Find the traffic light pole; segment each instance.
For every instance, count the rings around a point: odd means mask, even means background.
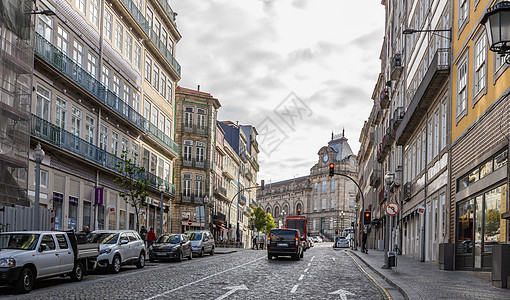
[[[330,176],[332,176],[331,174],[342,176],[347,178],[351,180],[356,186],[357,187],[362,199],[362,211],[364,211],[364,196],[362,191],[360,187],[356,181],[351,177],[345,174],[335,172],[331,172],[330,170]],[[354,239],[354,250],[357,251],[357,241],[358,229],[358,225],[356,222],[355,236]],[[356,210],[356,216],[357,214],[358,213]],[[357,217],[356,217],[356,221],[357,223]],[[331,169],[331,164],[330,167]],[[334,164],[333,167],[334,169]]]

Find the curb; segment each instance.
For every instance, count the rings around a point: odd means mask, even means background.
[[[360,260],[369,268],[380,277],[382,278],[390,285],[403,295],[404,299],[409,300],[409,298],[406,292],[400,287],[391,280],[377,270],[369,264],[355,252],[351,250],[349,250],[349,252],[356,256],[359,260]]]
[[[229,254],[237,252],[237,250],[222,251],[220,252],[216,250],[215,253],[216,254],[220,255],[225,254]]]

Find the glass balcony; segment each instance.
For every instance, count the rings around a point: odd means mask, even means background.
[[[110,91],[91,75],[83,69],[53,45],[36,32],[35,34],[36,38],[35,53],[58,70],[66,75],[77,84],[83,88],[102,102],[121,115],[141,130],[145,130],[145,118],[112,92]]]
[[[71,152],[92,162],[116,172],[116,167],[121,160],[122,159],[86,141],[63,129],[35,115],[32,115],[31,130],[31,134],[47,142],[60,148]],[[160,185],[165,184],[166,188],[165,192],[170,193],[173,197],[175,194],[175,186],[167,181],[149,172],[144,172],[141,179],[146,179],[148,184],[152,187],[159,190]]]
[[[176,156],[178,155],[179,149],[179,148],[176,142],[168,136],[162,131],[153,124],[151,122],[147,122],[147,133],[175,155]]]
[[[150,26],[148,22],[138,8],[133,2],[132,0],[121,0],[121,1],[136,21],[142,28],[149,37],[151,41],[156,47],[163,56],[177,73],[180,78],[181,75],[181,66],[173,56],[166,46],[155,33]],[[159,1],[162,2],[162,0]]]
[[[175,21],[175,16],[174,12],[169,4],[167,0],[157,0],[157,1],[168,16],[174,23]]]

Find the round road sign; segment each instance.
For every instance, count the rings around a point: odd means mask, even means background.
[[[188,223],[188,225],[192,225],[192,220],[189,220]]]
[[[395,216],[398,212],[399,211],[399,207],[397,203],[390,202],[392,203],[388,203],[385,208],[386,213],[391,216]]]

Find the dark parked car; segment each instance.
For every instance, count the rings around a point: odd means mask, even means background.
[[[186,234],[165,234],[160,236],[159,236],[149,249],[149,258],[151,262],[158,260],[163,260],[174,259],[178,261],[182,261],[183,257],[187,257],[190,261],[192,258],[192,253],[191,242]]]
[[[296,260],[300,260],[303,256],[303,250],[304,252],[303,244],[301,241],[300,231],[296,229],[272,229],[268,238],[267,248],[268,258],[270,261],[272,257],[285,256],[290,256]]]

